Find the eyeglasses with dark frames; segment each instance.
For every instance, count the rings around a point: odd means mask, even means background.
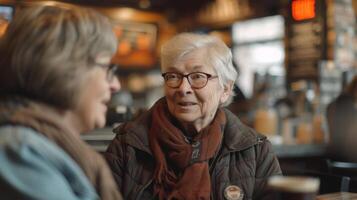
[[[184,77],[187,78],[188,81],[191,87],[195,89],[200,89],[206,86],[208,82],[208,80],[213,79],[219,77],[216,75],[212,75],[207,73],[201,72],[194,72],[184,75],[179,73],[173,72],[165,72],[167,73],[163,73],[162,76],[164,78],[165,82],[166,85],[171,88],[178,88],[182,83]]]

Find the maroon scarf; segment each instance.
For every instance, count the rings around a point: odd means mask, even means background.
[[[211,124],[194,137],[192,144],[189,144],[185,138],[183,132],[174,125],[170,121],[166,103],[164,100],[160,100],[153,108],[152,126],[149,132],[149,138],[150,146],[156,160],[156,167],[154,177],[154,192],[161,199],[201,199],[203,200],[210,199],[211,185],[208,161],[215,155],[219,148],[222,138],[222,128],[226,121],[224,112],[220,109],[218,109],[215,117]],[[173,171],[173,166],[177,170]]]

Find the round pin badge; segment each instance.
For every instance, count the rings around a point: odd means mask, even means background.
[[[226,187],[224,191],[224,195],[227,200],[242,200],[243,198],[243,194],[242,189],[235,185],[231,185],[227,187]]]

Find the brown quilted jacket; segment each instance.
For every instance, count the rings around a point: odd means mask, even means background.
[[[225,199],[224,194],[227,187],[231,185],[235,185],[242,189],[244,196],[243,200],[258,199],[265,199],[269,195],[266,189],[266,181],[269,176],[274,175],[281,174],[281,170],[277,158],[272,150],[271,143],[263,136],[241,123],[237,117],[229,111],[225,109],[225,113],[227,118],[227,123],[224,131],[223,142],[218,155],[209,162],[212,187],[211,199],[218,200]],[[134,121],[123,124],[113,131],[118,134],[108,148],[105,157],[111,168],[115,179],[124,198],[130,200],[154,199],[152,189],[152,180],[155,167],[155,161],[149,146],[147,135],[151,121],[151,111],[149,111],[138,118]]]

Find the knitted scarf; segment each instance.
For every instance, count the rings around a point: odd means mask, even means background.
[[[210,199],[211,185],[208,161],[216,154],[219,149],[223,135],[222,130],[226,121],[224,112],[220,109],[218,109],[215,117],[211,124],[198,133],[190,142],[186,139],[182,131],[173,124],[169,118],[166,102],[163,98],[153,107],[152,125],[149,134],[149,140],[150,146],[156,161],[156,165],[154,177],[154,191],[159,199],[188,199],[193,200],[198,199],[203,200]]]
[[[73,132],[63,121],[59,113],[54,110],[54,108],[47,105],[19,97],[4,100],[0,99],[0,124],[17,124],[33,128],[33,129],[55,143],[67,153],[79,166],[83,171],[96,190],[101,199],[106,200],[120,200],[122,198],[113,179],[110,171],[104,159],[80,138],[78,133]]]

